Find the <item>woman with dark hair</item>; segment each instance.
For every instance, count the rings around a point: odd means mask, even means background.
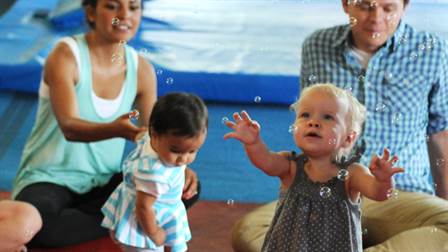
[[[49,55],[44,67],[43,75],[39,91],[39,105],[34,126],[25,146],[18,173],[15,179],[12,195],[16,200],[28,202],[38,209],[44,225],[29,244],[35,247],[61,247],[98,238],[108,234],[107,230],[100,226],[103,216],[100,209],[112,191],[122,180],[120,168],[126,140],[134,141],[139,134],[146,131],[151,111],[157,97],[157,83],[153,66],[132,48],[126,44],[136,33],[140,24],[142,12],[141,0],[84,0],[82,4],[91,29],[85,34],[63,38]],[[198,198],[198,184],[196,174],[187,168],[183,196],[187,207]],[[128,112],[135,108],[140,112],[137,127],[129,118],[136,114]]]

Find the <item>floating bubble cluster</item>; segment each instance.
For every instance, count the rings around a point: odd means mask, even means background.
[[[399,39],[399,43],[402,44],[404,44],[408,41],[406,36],[404,35],[402,35]]]
[[[168,77],[165,82],[167,85],[172,85],[174,83],[174,79],[172,77]]]
[[[288,131],[288,132],[292,134],[296,131],[297,131],[297,126],[293,124],[289,126]]]
[[[120,40],[118,44],[118,48],[116,53],[112,54],[111,60],[114,64],[116,62],[118,63],[122,63],[124,59],[123,48],[127,43],[128,42],[124,40]]]
[[[381,112],[385,111],[387,107],[384,103],[381,102],[377,104],[375,108],[376,113],[377,112]]]
[[[394,23],[396,20],[398,16],[397,13],[393,13],[389,15],[386,17],[386,20],[390,22],[389,25],[393,25],[396,23]]]
[[[123,60],[123,55],[115,53],[113,54],[112,55],[111,60],[114,64],[116,62],[121,63]]]
[[[368,232],[367,228],[363,228],[365,229],[362,229],[362,236],[366,236],[368,233]]]
[[[222,124],[226,124],[227,120],[228,121],[230,120],[226,117],[223,117],[221,120]]]
[[[115,17],[112,19],[112,24],[113,26],[117,26],[121,23],[120,22],[119,18]]]
[[[410,59],[414,61],[415,60],[418,58],[418,54],[414,52],[412,54],[411,52]]]
[[[349,23],[351,27],[353,27],[357,25],[358,21],[355,17],[350,17],[349,19]]]
[[[338,172],[337,177],[339,180],[344,181],[346,180],[349,174],[349,171],[346,169],[340,169]]]
[[[310,76],[309,74],[308,80],[311,82],[315,82],[317,80],[317,76],[313,74],[311,74]]]
[[[119,46],[122,47],[126,45],[127,43],[128,42],[124,40],[120,40],[119,42]]]
[[[139,111],[135,109],[129,112],[129,119],[136,119],[138,120],[140,115]]]
[[[141,48],[139,51],[139,55],[140,55],[145,58],[148,57],[148,50],[145,48]]]
[[[321,186],[319,193],[322,198],[329,198],[331,195],[331,189],[329,187],[325,186],[323,186],[322,188]]]
[[[385,78],[390,84],[393,80],[393,74],[390,72],[385,72]]]
[[[394,124],[398,124],[401,120],[402,122],[402,114],[400,113],[394,113],[392,117],[392,123]]]
[[[399,194],[398,190],[397,190],[393,188],[389,189],[387,193],[387,197],[388,199],[393,198],[391,199],[396,199],[398,198],[398,194]]]

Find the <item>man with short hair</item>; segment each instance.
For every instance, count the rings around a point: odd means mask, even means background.
[[[405,172],[394,176],[397,190],[391,193],[391,198],[383,202],[377,202],[363,198],[362,203],[364,246],[368,252],[379,251],[448,251],[448,47],[446,41],[428,32],[420,32],[401,21],[409,2],[408,0],[342,0],[342,6],[350,21],[349,25],[337,26],[316,31],[304,41],[302,49],[301,82],[302,88],[317,83],[329,82],[351,91],[366,107],[368,112],[363,134],[357,143],[364,144],[365,150],[360,162],[367,166],[372,155],[380,153],[385,146],[400,158],[396,166],[405,168]],[[250,213],[237,223],[233,231],[233,247],[237,252],[259,251],[273,214],[276,202],[272,202]],[[431,184],[430,172],[435,182]]]

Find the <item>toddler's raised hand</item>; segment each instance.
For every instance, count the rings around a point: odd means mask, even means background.
[[[390,181],[391,178],[395,173],[404,172],[404,169],[400,167],[393,167],[396,162],[397,162],[398,158],[398,157],[394,155],[391,159],[390,156],[390,151],[386,148],[385,147],[382,157],[377,156],[379,155],[374,155],[372,158],[369,168],[370,171],[375,177],[378,181],[385,182]]]
[[[233,113],[233,118],[235,122],[230,121],[226,121],[226,124],[230,129],[235,130],[224,135],[224,139],[234,138],[240,141],[246,145],[250,145],[256,143],[259,139],[260,126],[257,121],[251,119],[249,115],[246,111],[241,111],[241,115],[237,112]]]

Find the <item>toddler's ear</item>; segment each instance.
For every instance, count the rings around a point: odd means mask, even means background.
[[[355,141],[357,138],[357,133],[355,131],[351,131],[347,136],[345,142],[348,145],[346,146],[351,146]]]

